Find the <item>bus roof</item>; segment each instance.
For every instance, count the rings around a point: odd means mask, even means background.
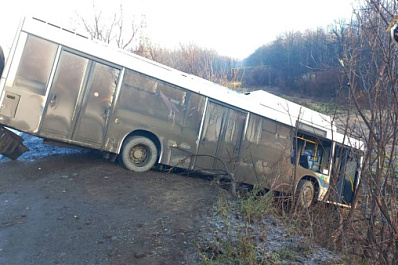
[[[329,139],[357,148],[362,146],[361,142],[338,133],[332,119],[328,116],[282,98],[264,91],[256,91],[244,94],[232,90],[204,79],[183,72],[164,65],[118,48],[113,47],[102,42],[92,40],[85,36],[36,18],[24,18],[21,25],[21,31],[35,35],[61,45],[115,64],[164,81],[235,107],[244,110],[257,114],[293,127],[297,124],[301,130],[305,130]]]

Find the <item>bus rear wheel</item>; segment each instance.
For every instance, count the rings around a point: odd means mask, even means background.
[[[313,183],[309,180],[301,179],[299,182],[297,190],[298,190],[298,206],[303,209],[307,209],[308,208],[312,205],[314,200],[315,190]]]
[[[130,136],[124,141],[121,153],[121,159],[125,167],[130,170],[138,172],[144,172],[149,170],[156,164],[157,158],[157,149],[153,141],[146,137],[142,136]]]

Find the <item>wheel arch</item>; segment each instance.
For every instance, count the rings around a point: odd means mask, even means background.
[[[317,178],[313,176],[307,175],[306,175],[299,179],[296,185],[296,189],[298,188],[298,184],[300,181],[301,180],[307,180],[312,182],[314,187],[315,194],[314,195],[314,199],[318,201],[320,189],[320,184]]]
[[[145,137],[151,140],[155,145],[158,151],[158,155],[157,160],[159,162],[162,155],[162,146],[161,141],[160,141],[158,136],[151,132],[146,130],[142,130],[141,129],[133,131],[125,136],[122,142],[119,147],[118,153],[120,154],[123,144],[128,137],[133,136],[140,136]]]

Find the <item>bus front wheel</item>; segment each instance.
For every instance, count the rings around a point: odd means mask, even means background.
[[[125,167],[130,170],[138,172],[144,172],[149,170],[156,164],[157,158],[157,149],[155,145],[152,140],[143,136],[130,136],[124,141],[121,153],[121,159]]]
[[[309,180],[301,179],[299,182],[297,190],[298,192],[298,204],[300,208],[305,209],[309,208],[312,204],[314,200],[315,190],[313,183]]]

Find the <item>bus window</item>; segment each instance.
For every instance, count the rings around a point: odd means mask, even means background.
[[[249,123],[248,123],[246,135],[246,140],[250,143],[256,144],[258,145],[261,139],[262,133],[262,125],[263,119],[259,116],[253,114],[251,115],[250,116]]]
[[[330,157],[331,151],[331,142],[328,142],[324,141],[322,147],[321,145],[322,151],[322,155],[318,157],[320,157],[320,172],[324,174],[329,174]]]
[[[331,142],[314,137],[309,135],[299,134],[295,139],[297,142],[297,147],[298,153],[296,153],[296,142],[293,143],[293,150],[291,156],[291,162],[294,164],[297,158],[299,165],[307,169],[325,174],[328,174],[329,168],[330,158]]]
[[[19,65],[14,86],[22,88],[41,95],[45,95],[47,84],[54,61],[58,45],[34,36],[29,35],[27,39],[23,53]]]

